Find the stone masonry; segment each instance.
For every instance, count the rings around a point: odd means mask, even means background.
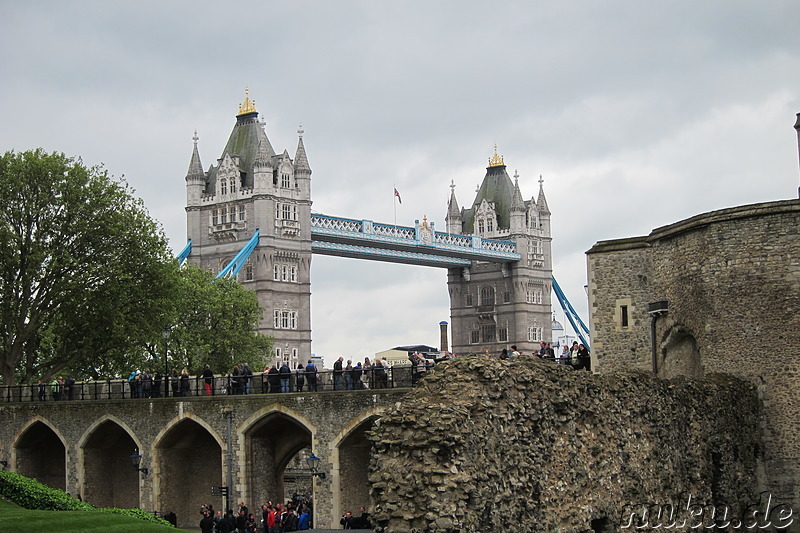
[[[378,390],[150,399],[82,400],[51,402],[3,402],[0,406],[0,458],[8,461],[10,470],[33,477],[97,505],[139,507],[148,511],[176,511],[180,527],[197,527],[199,505],[209,503],[222,510],[223,499],[211,495],[211,486],[226,486],[229,464],[233,482],[232,505],[244,500],[252,510],[268,500],[280,501],[290,497],[278,481],[295,458],[310,450],[321,459],[319,468],[327,478],[313,477],[316,527],[338,527],[339,517],[347,510],[357,511],[359,505],[370,506],[367,479],[369,441],[363,435],[386,408],[400,402],[409,389]],[[148,474],[137,474],[128,456],[136,450],[143,456],[141,466],[148,469]],[[226,412],[232,415],[231,449],[234,459],[229,463]]]
[[[653,371],[651,327],[655,321],[655,364],[659,377],[682,375],[699,377],[711,372],[724,372],[754,383],[764,403],[762,429],[765,441],[764,462],[759,478],[760,487],[800,510],[800,424],[797,413],[800,409],[800,362],[796,354],[800,339],[800,200],[790,200],[741,206],[702,214],[652,231],[648,236],[598,242],[587,253],[593,368],[602,373],[631,368]],[[668,301],[668,312],[655,316],[648,313],[649,302]]]
[[[625,507],[673,501],[690,494],[695,501],[741,509],[759,501],[755,489],[757,455],[761,449],[759,426],[760,405],[754,385],[729,376],[716,375],[700,380],[662,380],[650,374],[635,372],[599,375],[525,357],[506,361],[468,357],[437,365],[403,403],[386,413],[371,436],[375,447],[369,472],[379,533],[439,532],[538,531],[617,531],[625,517]]]

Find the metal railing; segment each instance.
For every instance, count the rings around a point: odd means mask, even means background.
[[[0,401],[5,402],[103,401],[125,399],[158,399],[169,398],[180,398],[231,395],[298,393],[304,394],[322,392],[406,388],[412,387],[418,379],[418,372],[410,365],[395,365],[381,369],[371,368],[366,370],[337,372],[329,369],[319,370],[312,375],[302,370],[294,370],[289,375],[260,373],[246,376],[215,375],[210,378],[187,376],[169,377],[166,385],[163,379],[142,380],[112,379],[84,381],[58,384],[50,383],[0,386]]]

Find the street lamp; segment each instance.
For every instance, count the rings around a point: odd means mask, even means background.
[[[141,458],[142,460],[142,455],[137,452],[139,451],[134,451],[129,457],[135,469],[139,472],[141,472],[146,475],[148,474],[148,468],[140,468]]]
[[[164,381],[164,396],[165,398],[169,397],[169,388],[170,380],[168,366],[168,341],[171,334],[171,328],[168,326],[163,329],[162,334],[164,341],[164,362],[165,366]]]
[[[317,471],[320,460],[319,458],[315,456],[313,451],[310,456],[306,459],[312,476],[318,476],[322,479],[326,478],[325,472],[319,472]]]

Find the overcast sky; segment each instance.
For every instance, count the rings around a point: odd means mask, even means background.
[[[536,196],[541,174],[552,215],[554,275],[586,321],[586,252],[596,241],[639,235],[699,213],[737,205],[797,197],[799,176],[795,114],[800,111],[800,2],[792,1],[551,1],[334,1],[205,2],[204,1],[0,1],[0,149],[21,151],[38,147],[81,157],[86,164],[103,164],[114,176],[124,175],[165,230],[176,253],[185,244],[185,182],[195,129],[205,167],[220,157],[247,85],[276,151],[296,152],[298,124],[302,124],[312,175],[314,212],[393,223],[393,186],[403,195],[396,222],[407,226],[426,216],[442,231],[452,179],[460,206],[470,206],[496,143],[511,175],[517,169],[524,198]],[[312,265],[313,350],[330,362],[340,355],[362,357],[400,344],[438,344],[438,322],[450,319],[445,270],[316,256]]]

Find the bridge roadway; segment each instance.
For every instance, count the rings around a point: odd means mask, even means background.
[[[311,217],[312,252],[327,255],[448,268],[452,267],[465,268],[471,266],[473,261],[501,262],[517,262],[522,257],[516,251],[516,242],[484,239],[478,236],[458,235],[434,231],[434,223],[416,221],[415,227],[390,225],[371,221],[340,218],[314,213]]]
[[[210,502],[217,510],[224,507],[223,497],[211,495],[211,486],[231,486],[230,505],[243,501],[252,509],[267,501],[284,501],[295,492],[313,495],[316,527],[338,529],[340,516],[347,510],[357,511],[360,505],[370,506],[367,473],[371,446],[365,434],[384,410],[401,401],[410,388],[266,394],[197,396],[135,399],[118,397],[80,400],[42,401],[5,395],[0,412],[0,460],[7,460],[9,469],[64,490],[96,506],[136,507],[155,512],[176,512],[180,527],[197,527],[199,505]],[[320,458],[318,470],[326,476],[313,476],[306,469],[304,459],[312,452]],[[129,457],[137,450],[141,456],[141,472],[134,468]]]

